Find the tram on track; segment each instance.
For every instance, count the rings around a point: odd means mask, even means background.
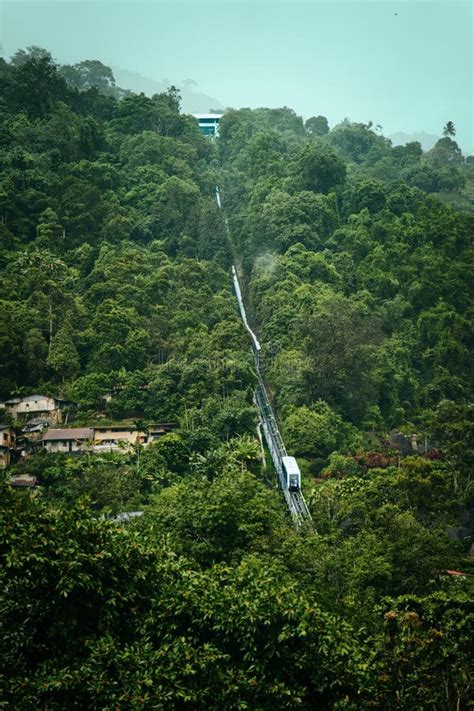
[[[301,473],[298,465],[296,459],[292,456],[282,456],[282,464],[286,477],[286,483],[288,490],[293,492],[301,490]]]
[[[274,413],[270,404],[260,370],[260,361],[261,347],[259,341],[248,322],[237,273],[236,266],[232,265],[232,273],[234,292],[237,299],[240,314],[244,325],[250,335],[252,343],[252,350],[255,360],[258,382],[255,393],[256,399],[260,414],[263,431],[283,494],[295,523],[298,527],[305,521],[311,521],[311,516],[301,491],[301,473],[295,458],[287,454]]]

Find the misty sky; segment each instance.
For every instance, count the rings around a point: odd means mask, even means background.
[[[439,135],[446,120],[453,120],[457,128],[457,138],[466,153],[473,152],[473,3],[448,0],[442,2],[402,0],[307,2],[283,0],[187,0],[136,2],[56,0],[57,2],[5,0],[1,3],[1,36],[5,58],[21,47],[35,44],[48,48],[60,63],[71,63],[92,58],[160,80],[166,78],[175,84],[192,77],[202,91],[219,99],[223,106],[289,106],[305,117],[322,113],[332,125],[347,117],[354,121],[381,123],[385,136],[397,131],[424,131]]]

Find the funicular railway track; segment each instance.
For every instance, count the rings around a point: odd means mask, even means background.
[[[261,348],[258,338],[251,328],[248,321],[236,267],[233,264],[232,269],[233,286],[238,305],[241,318],[245,327],[250,334],[258,381],[255,393],[255,399],[259,412],[262,430],[278,479],[280,487],[295,525],[299,527],[306,523],[311,523],[311,516],[301,490],[301,474],[295,459],[288,455],[272,408],[267,393],[260,369],[260,360]],[[218,207],[222,208],[219,186],[215,187],[215,197]]]
[[[262,378],[260,367],[260,355],[261,349],[259,341],[249,325],[244,305],[236,268],[232,265],[232,271],[234,291],[238,302],[239,310],[242,320],[252,339],[252,349],[255,360],[256,369],[258,380],[255,396],[265,440],[269,450],[278,479],[281,490],[296,526],[299,527],[305,523],[311,522],[311,516],[301,490],[301,476],[296,460],[288,455]]]

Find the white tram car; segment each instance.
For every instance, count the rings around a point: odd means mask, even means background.
[[[289,491],[299,491],[301,487],[301,473],[298,465],[295,458],[291,456],[285,456],[281,458],[283,467],[286,477],[286,481],[287,487]]]

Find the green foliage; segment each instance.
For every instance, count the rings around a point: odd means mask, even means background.
[[[255,140],[242,131],[263,128],[263,114],[245,110],[228,116],[236,136],[229,130],[223,139],[225,198],[231,226],[244,257],[251,306],[264,344],[264,365],[275,387],[275,400],[281,409],[287,404],[309,406],[320,397],[357,426],[370,421],[369,412],[379,412],[377,428],[401,425],[406,418],[416,421],[443,399],[468,401],[473,391],[466,358],[473,341],[464,315],[469,318],[472,302],[464,275],[472,268],[471,217],[457,213],[424,195],[416,186],[432,192],[442,190],[458,175],[452,165],[435,165],[417,143],[392,148],[369,124],[353,124],[347,120],[314,143],[295,130],[292,137],[272,124],[272,142],[292,160],[263,167],[258,176],[248,166],[247,150],[251,155]],[[317,190],[318,160],[323,155],[329,171],[344,168],[343,157],[354,162],[341,194],[338,181],[333,184],[339,195],[321,196],[307,190]],[[426,340],[426,327],[432,331]],[[286,252],[284,261],[277,255]],[[340,152],[336,157],[330,146]]]
[[[224,474],[218,475],[217,471],[212,472],[212,482],[206,477],[189,482],[185,480],[165,489],[156,497],[140,522],[140,526],[152,526],[155,535],[169,535],[176,550],[205,566],[224,561],[230,562],[240,559],[248,550],[268,549],[270,532],[283,520],[281,508],[274,495],[257,482],[253,476],[242,469],[238,460],[241,455],[237,452],[235,457],[237,466],[230,465]]]
[[[377,213],[384,207],[386,200],[386,191],[382,182],[371,179],[365,179],[355,184],[352,189],[350,199],[350,213],[357,213],[367,208],[370,213]]]
[[[92,373],[79,377],[72,382],[67,389],[67,396],[73,402],[77,403],[79,407],[86,409],[99,409],[103,403],[103,399],[107,394],[113,382],[112,378],[108,375],[100,373]]]
[[[37,234],[37,238],[36,242],[40,248],[42,247],[48,249],[54,250],[58,242],[62,235],[62,228],[59,222],[57,214],[51,208],[47,208],[40,216],[36,230]]]
[[[76,458],[68,458],[61,455],[47,455],[40,464],[39,481],[46,498],[72,505],[77,501],[88,499],[92,508],[112,513],[118,513],[124,510],[134,510],[142,504],[140,470],[124,455],[111,453],[98,456],[94,454],[81,456]]]
[[[222,117],[220,139],[210,142],[199,134],[195,120],[180,113],[176,88],[149,98],[118,89],[111,70],[96,59],[60,68],[47,51],[33,46],[0,63],[0,225],[1,253],[0,397],[25,392],[58,393],[74,401],[77,425],[125,419],[143,431],[154,422],[175,422],[179,428],[150,445],[108,454],[50,455],[43,452],[23,458],[10,471],[35,475],[40,485],[33,493],[2,489],[0,512],[0,695],[3,703],[20,708],[191,708],[468,709],[472,562],[466,556],[472,540],[472,381],[468,354],[472,348],[472,167],[455,144],[453,125],[427,155],[418,142],[394,147],[371,125],[344,121],[330,131],[323,115],[304,121],[290,109],[229,110]],[[256,379],[248,335],[240,322],[230,290],[229,265],[240,258],[249,315],[262,343],[261,367],[290,453],[301,457],[304,492],[313,516],[314,530],[295,531],[274,486],[271,466],[262,467],[253,394]],[[419,434],[428,451],[405,457],[391,446],[388,429]],[[146,512],[139,520],[105,519],[137,508]],[[218,183],[228,222],[213,197]]]
[[[79,356],[72,339],[70,329],[68,325],[63,325],[55,334],[52,339],[46,363],[63,379],[67,376],[72,376],[77,373],[80,367]]]
[[[336,153],[324,144],[313,144],[309,143],[304,146],[300,153],[296,155],[293,168],[299,189],[304,190],[312,190],[326,194],[331,190],[343,184],[346,176],[346,166],[342,159],[339,158]]]
[[[154,452],[161,457],[169,470],[178,474],[183,472],[186,468],[188,457],[188,453],[185,444],[180,436],[175,433],[170,433],[160,438],[153,446]]]
[[[86,60],[73,65],[65,65],[61,67],[60,72],[63,77],[67,81],[68,85],[81,91],[85,91],[94,87],[106,93],[115,87],[115,81],[112,70],[101,62],[97,60]]]
[[[320,115],[308,118],[305,123],[305,127],[306,131],[312,135],[321,136],[326,135],[329,131],[329,126],[326,117]]]
[[[205,170],[213,148],[200,135],[193,121],[179,114],[179,97],[175,89],[149,99],[143,95],[114,99],[113,73],[97,60],[58,69],[48,52],[32,47],[4,66],[8,80],[2,93],[4,104],[0,208],[9,252],[0,272],[1,291],[10,302],[9,315],[2,323],[1,395],[7,397],[14,388],[64,380],[63,390],[78,400],[83,411],[103,409],[106,392],[115,387],[108,414],[115,417],[148,415],[154,418],[178,419],[184,408],[199,404],[214,391],[221,392],[226,375],[225,366],[213,375],[211,391],[203,382],[185,391],[185,381],[205,379],[192,362],[209,360],[211,347],[216,360],[225,349],[244,375],[247,344],[234,310],[227,274],[216,265],[229,266],[229,250],[225,225],[212,200],[214,187]],[[35,81],[37,65],[47,70],[52,89],[59,85],[65,90],[54,98],[44,89],[41,104],[32,93],[35,110],[17,104],[21,93],[14,88],[18,72]],[[178,361],[176,377],[158,377],[158,365]],[[144,393],[145,384],[159,380],[161,386]],[[253,377],[247,372],[243,383],[234,386],[245,390]],[[233,329],[232,349],[223,335]],[[199,341],[196,334],[204,329],[209,335]],[[69,90],[60,75],[68,77]],[[11,288],[15,279],[19,289]]]
[[[389,708],[396,704],[403,708],[441,708],[450,709],[469,708],[472,691],[472,675],[471,632],[473,620],[472,599],[461,590],[454,589],[447,592],[439,592],[426,597],[405,596],[393,601],[389,610],[385,612],[385,636],[380,655],[381,666],[385,664],[380,692],[379,703]]]
[[[57,707],[72,703],[83,708],[140,702],[160,708],[184,704],[228,707],[255,704],[264,709],[276,704],[279,708],[309,707],[316,703],[331,707],[340,700],[357,702],[367,684],[367,663],[349,625],[322,611],[275,568],[249,557],[236,567],[216,566],[205,572],[194,571],[184,559],[179,558],[151,534],[96,520],[83,509],[55,510],[27,497],[10,494],[2,497],[2,517],[8,500],[8,520],[3,520],[0,550],[3,560],[1,594],[2,624],[2,698],[15,704]]]
[[[341,417],[324,401],[320,400],[315,403],[311,409],[306,406],[291,410],[284,420],[284,435],[289,448],[298,456],[323,459],[330,453],[342,445],[347,429]]]
[[[462,152],[457,143],[448,136],[447,134],[446,136],[438,140],[435,145],[428,154],[428,158],[436,165],[454,164],[458,164],[463,162]]]
[[[352,161],[357,164],[368,160],[372,162],[381,157],[388,152],[388,141],[381,136],[379,136],[372,130],[372,124],[352,123],[346,119],[334,128],[329,135],[329,142],[336,148],[340,150],[342,154],[347,160]]]
[[[28,115],[34,118],[43,118],[50,112],[56,102],[64,99],[67,95],[66,83],[59,73],[57,66],[49,53],[42,51],[38,52],[32,47],[29,52],[22,54],[21,59],[19,54],[13,58],[11,68],[7,75],[7,82],[5,88],[6,99],[17,112],[25,111]]]

